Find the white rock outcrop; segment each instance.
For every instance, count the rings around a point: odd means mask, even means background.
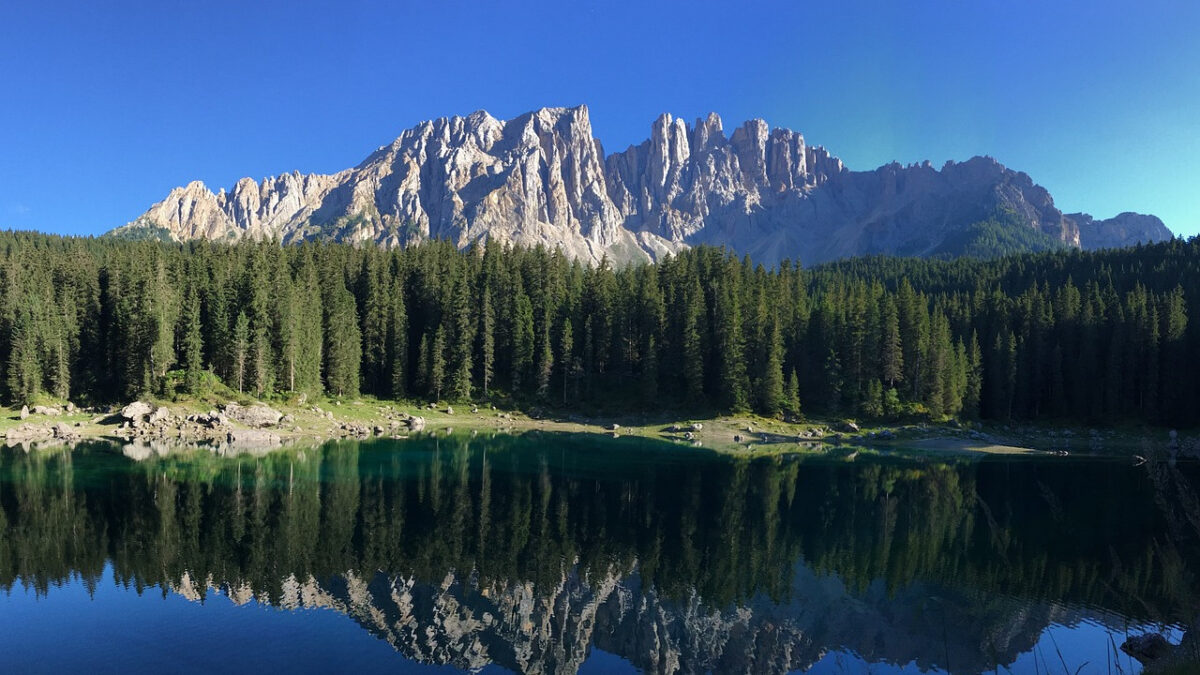
[[[893,163],[872,171],[852,172],[821,146],[810,146],[801,134],[752,119],[726,134],[716,113],[689,124],[666,113],[653,122],[647,141],[607,155],[593,133],[587,106],[570,108],[544,108],[503,122],[483,111],[420,123],[352,168],[331,175],[290,173],[257,181],[245,177],[228,191],[213,192],[198,181],[171,191],[165,199],[113,234],[174,240],[276,239],[288,243],[310,240],[370,242],[394,248],[430,239],[447,239],[461,248],[483,241],[559,248],[568,256],[590,262],[648,260],[697,244],[725,245],[767,264],[790,259],[812,263],[853,255],[880,253],[919,255],[935,253],[950,235],[1001,211],[1012,212],[1020,223],[1073,247],[1089,240],[1087,228],[1100,229],[1095,238],[1106,246],[1170,236],[1170,231],[1062,215],[1044,187],[984,156],[934,169],[928,162],[906,166]]]

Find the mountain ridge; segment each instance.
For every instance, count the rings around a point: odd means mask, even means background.
[[[895,162],[867,171],[852,171],[822,146],[809,146],[800,132],[770,127],[761,119],[747,121],[728,134],[716,112],[689,124],[664,112],[652,123],[649,139],[608,154],[592,131],[589,109],[583,107],[543,108],[503,121],[484,111],[420,122],[352,167],[332,174],[287,173],[256,181],[246,177],[215,193],[198,180],[177,188],[135,220],[109,233],[119,236],[234,241],[247,237],[292,243],[316,239],[403,246],[434,238],[449,239],[461,248],[482,240],[562,249],[569,256],[595,263],[605,256],[616,261],[649,260],[698,244],[724,245],[767,264],[789,259],[812,263],[864,254],[931,255],[944,250],[946,240],[1001,211],[1013,214],[1012,227],[1026,227],[1067,246],[1090,249],[1122,246],[1171,238],[1171,233],[1156,217],[1125,213],[1108,220],[1061,212],[1046,189],[988,156],[947,163],[937,170],[928,162],[903,166]]]

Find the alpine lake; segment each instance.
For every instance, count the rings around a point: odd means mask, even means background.
[[[848,673],[1136,673],[1144,667],[1120,648],[1131,637],[1158,633],[1165,661],[1200,639],[1200,464],[1041,456],[815,455],[733,456],[649,439],[532,432],[518,435],[455,434],[306,446],[232,455],[194,448],[147,447],[90,442],[68,447],[0,450],[0,665],[4,672],[213,672]]]

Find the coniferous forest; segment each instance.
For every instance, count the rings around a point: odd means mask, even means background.
[[[1187,423],[1199,400],[1200,328],[1187,320],[1200,310],[1200,239],[1100,252],[1058,251],[982,261],[863,258],[806,269],[791,263],[769,270],[719,249],[698,247],[652,265],[588,267],[553,251],[485,245],[460,252],[444,241],[396,250],[335,244],[165,244],[4,232],[0,237],[0,400],[16,405],[47,396],[94,404],[202,393],[219,381],[234,391],[267,398],[292,392],[430,400],[505,399],[519,405],[611,410],[754,411],[768,416],[831,415],[887,419],[911,414],[1004,420]]]

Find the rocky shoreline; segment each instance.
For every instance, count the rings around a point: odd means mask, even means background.
[[[1156,453],[1171,459],[1200,459],[1200,438],[1184,437],[1172,430],[1077,430],[1022,426],[968,427],[957,422],[867,427],[851,420],[787,422],[763,418],[728,416],[667,422],[643,415],[596,419],[576,415],[554,416],[535,410],[525,413],[472,406],[457,413],[451,405],[410,407],[397,402],[324,400],[310,403],[304,396],[287,403],[273,405],[255,401],[208,403],[200,401],[163,403],[141,400],[113,409],[79,408],[71,404],[24,407],[9,416],[0,409],[0,432],[8,446],[41,447],[91,440],[110,440],[133,446],[135,455],[178,446],[206,447],[219,454],[269,450],[286,445],[319,443],[337,439],[404,438],[413,433],[450,433],[453,429],[502,433],[543,431],[654,438],[687,447],[737,453],[852,453],[859,447],[878,451],[935,454],[1052,454],[1127,455],[1137,460]]]

